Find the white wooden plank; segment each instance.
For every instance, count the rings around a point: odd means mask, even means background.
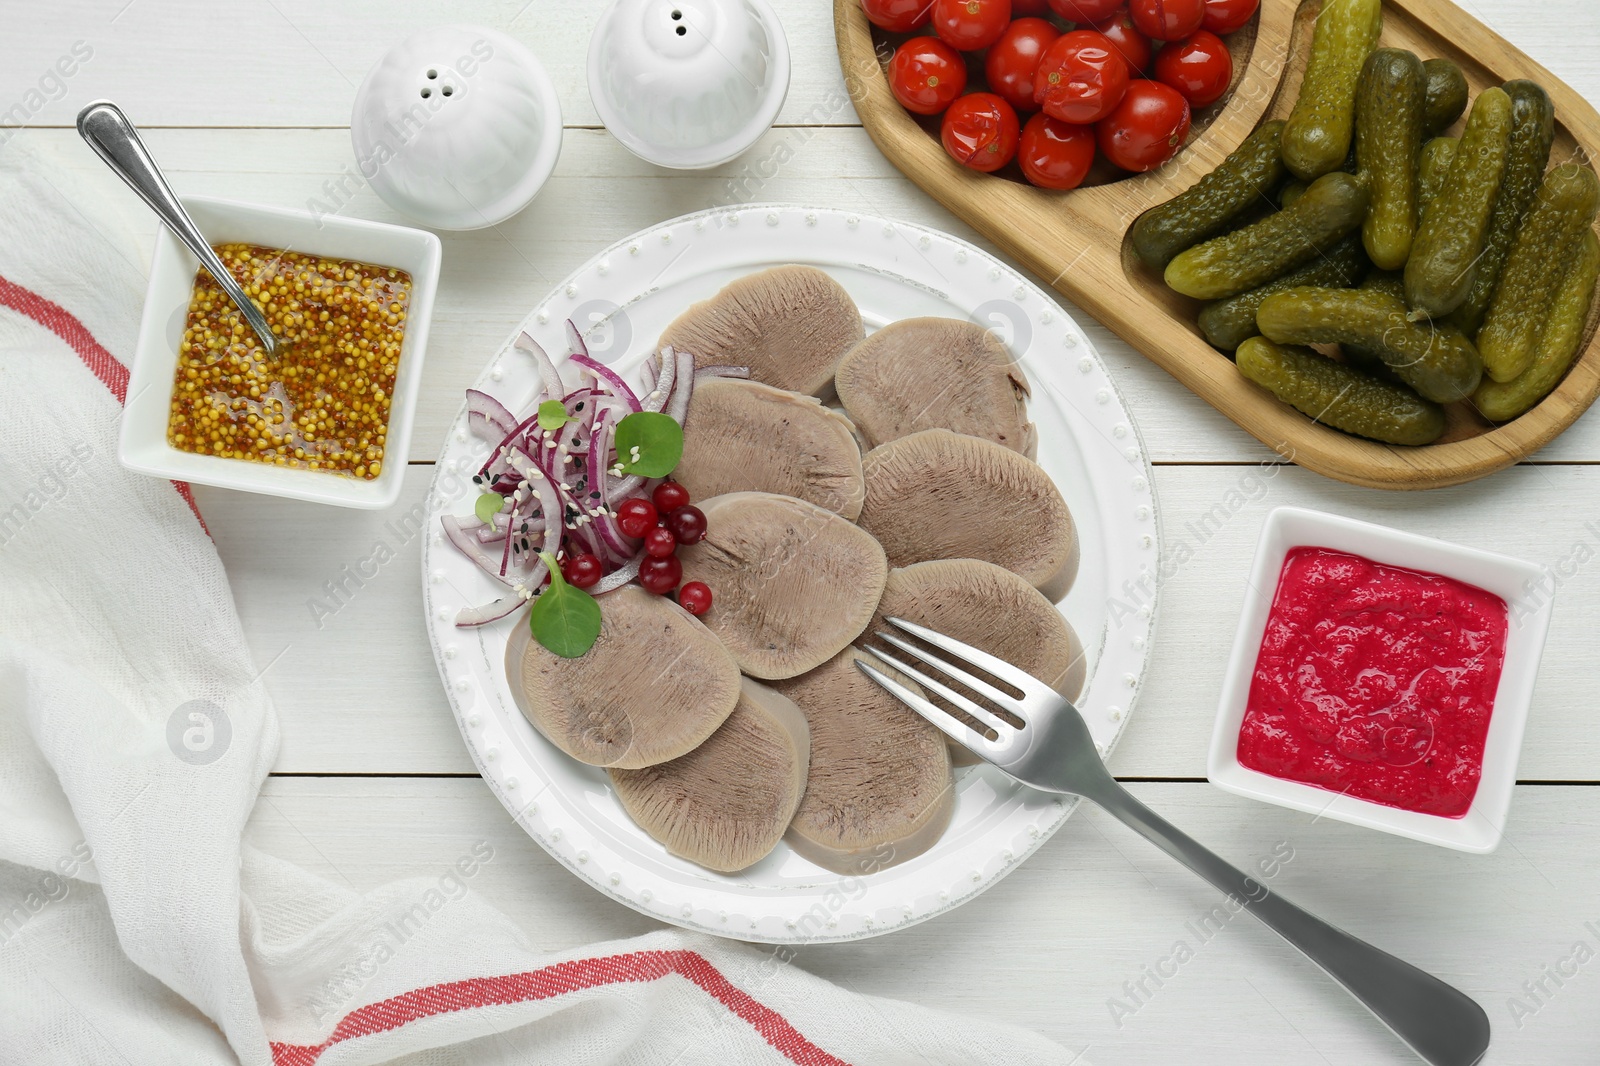
[[[1084,810],[1010,877],[956,912],[869,942],[802,949],[796,964],[850,988],[1035,1028],[1101,1066],[1140,1066],[1154,1062],[1273,1066],[1414,1062],[1398,1042],[1326,977],[1248,916],[1200,927],[1220,898],[1197,879],[1099,811]],[[1600,787],[1522,787],[1517,792],[1506,844],[1492,856],[1469,856],[1233,797],[1204,784],[1141,784],[1134,792],[1205,843],[1240,865],[1284,855],[1268,885],[1301,905],[1459,986],[1484,1005],[1495,1031],[1487,1066],[1575,1066],[1595,1062],[1600,1043],[1592,1025],[1600,997],[1592,960],[1558,987],[1545,976],[1581,943],[1600,951],[1600,869],[1587,859],[1600,845]],[[476,779],[426,780],[279,778],[270,779],[246,836],[256,845],[361,890],[401,876],[436,876],[479,841],[488,841],[495,853],[469,887],[521,923],[533,943],[552,951],[654,928],[654,923],[580,883],[526,837]],[[1552,994],[1533,1001],[1521,984],[1541,979]],[[1178,940],[1187,943],[1194,957],[1175,966],[1171,959]],[[1143,979],[1149,994],[1131,1000],[1123,984]],[[1167,971],[1159,988],[1145,974],[1147,968]],[[1121,999],[1127,1012],[1113,1018],[1112,997]],[[1513,997],[1531,1010],[1514,1017]]]
[[[549,0],[457,0],[446,10],[425,0],[357,0],[333,5],[310,0],[253,0],[242,4],[207,5],[175,0],[58,0],[8,10],[7,62],[0,71],[0,113],[20,104],[28,111],[26,124],[68,126],[81,104],[102,95],[120,100],[137,122],[149,125],[224,126],[347,126],[356,86],[389,46],[412,32],[445,21],[478,23],[509,33],[539,56],[555,82],[567,124],[597,125],[584,77],[589,37],[603,7],[600,3],[572,4]],[[1593,62],[1591,42],[1600,24],[1600,10],[1579,0],[1466,0],[1460,5],[1589,97],[1600,95],[1600,70]],[[854,112],[840,94],[842,83],[833,37],[831,0],[809,0],[779,6],[791,52],[793,80],[779,123],[854,122]],[[80,40],[94,54],[59,83],[48,75]],[[12,125],[19,119],[0,114],[0,123]]]
[[[1591,634],[1600,626],[1600,525],[1586,526],[1600,510],[1600,466],[1517,467],[1471,486],[1423,494],[1387,494],[1340,485],[1293,467],[1158,467],[1156,488],[1167,549],[1186,542],[1193,557],[1162,586],[1155,656],[1137,707],[1112,762],[1119,775],[1139,777],[1202,777],[1221,673],[1245,591],[1245,577],[1262,520],[1271,507],[1288,504],[1316,507],[1577,570],[1562,581],[1519,771],[1523,780],[1600,780],[1600,708],[1591,697],[1594,674]],[[257,663],[273,664],[265,675],[284,725],[281,771],[457,772],[473,770],[441,691],[421,623],[419,538],[405,535],[404,515],[424,497],[432,467],[412,466],[401,503],[390,512],[342,511],[247,494],[197,488],[197,497],[221,552]],[[362,571],[382,543],[395,555],[358,588],[350,584],[332,617],[312,610],[312,598],[333,602],[323,585]]]
[[[245,3],[209,5],[175,0],[58,0],[9,12],[7,62],[0,74],[0,111],[21,103],[29,112],[27,124],[70,126],[77,110],[91,98],[117,99],[135,122],[152,126],[348,126],[356,88],[390,46],[416,31],[445,23],[472,23],[500,30],[527,46],[546,68],[555,85],[566,125],[600,125],[587,88],[586,67],[590,35],[605,5],[544,0],[455,0],[447,6],[420,0],[319,3],[314,0],[251,0]],[[777,5],[791,53],[791,84],[779,123],[854,122],[833,42],[831,2]],[[90,54],[68,78],[51,80],[47,73],[76,43]]]
[[[991,245],[926,197],[887,163],[860,129],[794,130],[773,130],[749,157],[702,176],[662,171],[636,160],[603,131],[569,131],[555,175],[541,197],[521,215],[493,229],[443,235],[446,255],[410,458],[429,461],[438,455],[445,428],[458,412],[462,394],[512,330],[564,276],[610,244],[658,221],[702,208],[761,200],[819,203],[909,220],[956,234],[994,251]],[[355,170],[348,138],[343,131],[153,130],[147,139],[181,193],[230,197],[305,209],[341,203],[323,188]],[[1153,461],[1259,461],[1273,454],[1080,310],[1076,314],[1109,366],[1132,411]],[[129,224],[149,244],[157,222],[69,131],[28,131],[17,138],[73,171],[92,193],[122,207]],[[1600,461],[1600,417],[1586,416],[1537,456],[1540,461]],[[356,217],[405,222],[365,187],[350,197],[342,212]]]

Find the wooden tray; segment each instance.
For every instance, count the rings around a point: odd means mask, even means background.
[[[1174,160],[1155,172],[1065,192],[1044,190],[1002,177],[974,173],[950,160],[935,137],[895,101],[880,67],[889,54],[855,0],[835,0],[836,38],[846,85],[866,130],[886,156],[920,187],[1243,428],[1289,460],[1339,480],[1381,489],[1423,489],[1458,484],[1490,474],[1532,454],[1573,422],[1600,393],[1600,353],[1593,312],[1580,356],[1559,387],[1536,408],[1497,428],[1464,404],[1451,405],[1448,431],[1438,444],[1407,449],[1366,441],[1315,423],[1240,376],[1229,358],[1205,342],[1194,322],[1198,304],[1167,289],[1157,274],[1141,266],[1124,237],[1137,215],[1189,187],[1235,149],[1262,120],[1286,117],[1297,94],[1320,0],[1263,0],[1253,34],[1248,26],[1229,40],[1237,61],[1234,85],[1224,101],[1198,114],[1189,142]],[[1446,57],[1462,67],[1473,93],[1514,78],[1530,78],[1548,89],[1557,110],[1553,160],[1590,159],[1600,148],[1600,115],[1577,93],[1448,0],[1385,0],[1382,44],[1411,49],[1423,58]]]

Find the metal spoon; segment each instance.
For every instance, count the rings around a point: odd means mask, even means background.
[[[109,167],[153,209],[172,232],[199,258],[200,262],[238,307],[270,356],[276,354],[282,341],[273,334],[265,316],[223,264],[174,193],[132,124],[116,104],[103,100],[90,103],[77,115],[76,126],[81,136]]]

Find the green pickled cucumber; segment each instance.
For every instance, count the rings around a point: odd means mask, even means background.
[[[1554,299],[1531,365],[1510,382],[1484,381],[1474,395],[1473,402],[1481,414],[1494,421],[1505,421],[1520,415],[1543,399],[1561,380],[1580,348],[1600,273],[1600,241],[1592,230],[1583,235],[1578,254]]]
[[[1169,262],[1164,274],[1167,285],[1179,293],[1200,299],[1221,299],[1260,286],[1301,264],[1361,225],[1366,213],[1370,196],[1366,179],[1337,171],[1317,179],[1293,205],[1270,215],[1253,224],[1183,251]]]
[[[1289,207],[1304,194],[1309,186],[1297,178],[1292,178],[1279,189],[1278,196],[1278,205],[1280,209]]]
[[[1467,298],[1452,316],[1451,323],[1472,338],[1480,328],[1516,234],[1545,174],[1554,135],[1554,107],[1547,92],[1533,81],[1515,80],[1502,86],[1512,101],[1512,125],[1506,165],[1490,219],[1489,226]]]
[[[1448,59],[1435,58],[1424,61],[1425,93],[1424,125],[1426,134],[1430,136],[1437,135],[1452,124],[1464,113],[1468,100],[1468,85],[1459,67]]]
[[[1487,373],[1496,382],[1509,382],[1525,371],[1533,361],[1538,339],[1558,289],[1580,247],[1580,238],[1591,227],[1600,201],[1600,183],[1591,169],[1576,162],[1556,166],[1545,177],[1515,238],[1478,338]]]
[[[1391,444],[1414,446],[1429,444],[1441,436],[1446,426],[1442,408],[1423,399],[1404,386],[1381,381],[1302,347],[1280,345],[1260,336],[1246,340],[1238,349],[1236,363],[1242,374],[1311,418],[1345,432]]]
[[[1153,269],[1162,270],[1175,254],[1222,231],[1244,211],[1267,200],[1272,189],[1280,182],[1285,172],[1280,153],[1280,138],[1284,122],[1272,121],[1258,128],[1225,160],[1184,193],[1143,213],[1132,226],[1131,237],[1136,254]]]
[[[1382,26],[1381,0],[1325,0],[1317,17],[1307,66],[1297,99],[1282,135],[1283,162],[1300,178],[1310,181],[1335,170],[1345,161],[1352,139],[1356,88],[1362,67],[1378,40]]]
[[[1367,176],[1371,184],[1371,204],[1363,226],[1363,242],[1372,264],[1387,271],[1403,267],[1410,253],[1417,224],[1417,161],[1423,133],[1424,77],[1422,63],[1415,54],[1401,49],[1381,48],[1370,53],[1363,67],[1356,97],[1355,146],[1359,171]]]
[[[1304,286],[1344,287],[1354,283],[1366,265],[1366,258],[1358,234],[1352,233],[1303,265],[1265,284],[1228,298],[1207,303],[1199,313],[1198,323],[1207,340],[1220,349],[1231,351],[1246,339],[1257,334],[1256,312],[1261,302],[1273,293]]]
[[[1407,302],[1415,311],[1440,319],[1466,300],[1485,239],[1494,200],[1505,170],[1511,130],[1511,97],[1501,88],[1489,88],[1480,93],[1474,104],[1456,154],[1443,185],[1422,216],[1406,268]]]
[[[1434,200],[1442,186],[1459,147],[1459,138],[1443,136],[1432,138],[1422,147],[1418,162],[1418,216],[1420,220],[1428,204]]]
[[[1381,291],[1319,288],[1299,288],[1268,296],[1257,311],[1257,324],[1262,334],[1278,343],[1301,344],[1334,343],[1372,349],[1408,385],[1424,398],[1441,404],[1469,397],[1481,380],[1482,362],[1473,344],[1453,328],[1409,320],[1403,301]]]
[[[1393,374],[1388,368],[1379,350],[1347,342],[1340,346],[1347,362],[1367,372],[1376,374],[1381,377],[1392,378]],[[1362,290],[1380,292],[1402,301],[1404,295],[1403,274],[1399,271],[1375,269],[1369,272],[1359,285]]]

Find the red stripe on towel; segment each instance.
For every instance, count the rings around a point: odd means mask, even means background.
[[[692,982],[759,1033],[769,1045],[798,1066],[849,1066],[810,1041],[783,1017],[730,982],[707,958],[691,950],[658,950],[572,960],[529,972],[451,982],[422,988],[357,1009],[341,1019],[328,1039],[318,1045],[270,1044],[275,1066],[312,1066],[328,1047],[344,1041],[397,1029],[413,1021],[462,1010],[535,1001],[608,985],[656,981],[673,973]]]
[[[76,352],[83,362],[108,389],[120,404],[125,404],[129,377],[128,369],[100,344],[83,324],[63,307],[0,276],[0,306],[11,308],[51,331]],[[173,485],[194,514],[204,531],[209,532],[194,500],[190,486],[184,482],[173,481]]]

